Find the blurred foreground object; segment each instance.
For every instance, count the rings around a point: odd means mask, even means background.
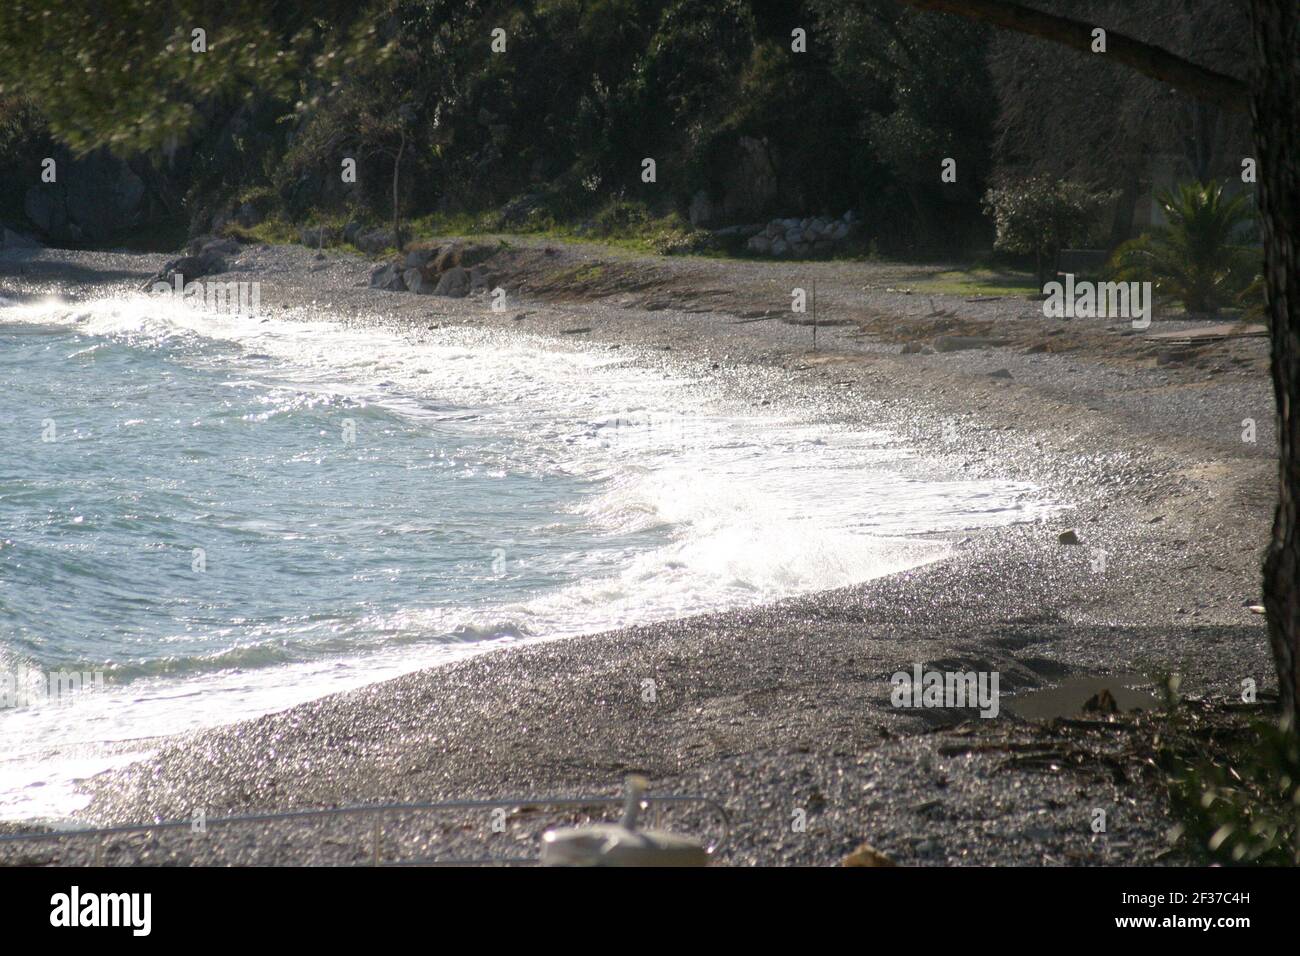
[[[581,827],[549,830],[543,836],[541,863],[547,866],[650,866],[654,867],[707,866],[708,854],[703,844],[695,839],[657,830],[637,831],[636,826],[647,784],[645,777],[631,776],[626,781],[626,802],[623,816],[619,824],[597,824]]]

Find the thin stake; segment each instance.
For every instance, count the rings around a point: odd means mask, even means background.
[[[813,329],[813,351],[815,352],[817,348],[817,339],[818,325],[816,305],[815,278],[812,283],[812,289]]]

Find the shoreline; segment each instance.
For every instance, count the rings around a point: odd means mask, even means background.
[[[1087,674],[1177,671],[1187,694],[1226,699],[1245,677],[1274,686],[1262,620],[1251,613],[1274,488],[1271,387],[1256,371],[1267,343],[1241,340],[1210,352],[1211,367],[1149,355],[1103,322],[1048,322],[1031,303],[872,291],[873,264],[662,260],[537,242],[516,247],[514,306],[492,314],[482,298],[456,300],[374,291],[364,285],[373,264],[357,256],[287,247],[248,248],[230,276],[263,282],[263,309],[318,307],[350,321],[395,324],[417,335],[451,324],[635,351],[640,360],[709,376],[739,404],[806,411],[825,424],[852,422],[896,430],[931,473],[1034,481],[1046,496],[1073,505],[1061,522],[970,532],[951,558],[892,576],[757,607],[503,649],[169,742],[155,758],[91,779],[88,818],[111,822],[379,802],[576,792],[615,794],[626,772],[645,773],[654,792],[702,793],[731,810],[735,836],[720,858],[731,863],[831,863],[866,840],[902,863],[1158,863],[1168,822],[1148,779],[1000,770],[992,751],[952,751],[962,736],[1033,735],[1036,727],[1006,713],[991,721],[890,707],[888,675],[919,662],[948,670],[998,671],[1004,694],[1024,693]],[[46,289],[138,286],[164,257],[49,251],[0,255],[0,288],[31,294]],[[784,323],[790,284],[815,279],[826,317],[813,355],[809,327]],[[233,862],[324,859],[322,846],[281,847],[279,859],[247,839],[221,851]],[[193,862],[213,852],[179,835],[138,850],[140,861]],[[1003,345],[958,351],[906,352],[907,342],[980,333]],[[566,270],[592,268],[609,261],[610,290],[562,280]],[[1087,812],[1098,804],[1126,808],[1107,835],[1090,832]],[[1237,422],[1258,418],[1258,445],[1244,446]],[[1081,546],[1059,545],[1057,532],[1077,528]],[[652,707],[640,698],[645,679],[660,689]],[[423,839],[454,846],[463,835],[442,833]],[[1093,570],[1097,550],[1109,552],[1105,572]],[[790,828],[795,811],[805,810],[806,830]]]

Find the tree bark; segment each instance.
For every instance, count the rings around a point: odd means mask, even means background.
[[[1263,586],[1270,644],[1278,673],[1283,719],[1294,727],[1300,671],[1300,513],[1300,259],[1297,255],[1297,230],[1300,226],[1300,7],[1295,0],[1251,0],[1256,55],[1251,98],[1258,180],[1258,195],[1263,223],[1268,312],[1271,328],[1271,365],[1277,409],[1279,456],[1279,494],[1272,539],[1264,565]]]
[[[402,129],[399,148],[395,156],[392,187],[393,219],[393,230],[395,246],[400,252],[403,247],[400,225],[399,196],[399,182],[400,164],[406,143],[406,131]]]
[[[1231,111],[1244,112],[1248,107],[1248,87],[1238,79],[1200,66],[1160,48],[1107,30],[1105,56],[1136,69],[1147,75],[1170,84],[1188,94]],[[1058,16],[1005,0],[903,0],[915,8],[955,14],[1056,42],[1092,54],[1092,30],[1100,25]]]

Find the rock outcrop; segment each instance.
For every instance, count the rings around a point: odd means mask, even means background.
[[[103,241],[129,228],[140,225],[146,217],[146,188],[143,179],[133,171],[128,163],[105,150],[96,151],[82,158],[74,158],[62,149],[55,152],[57,176],[56,182],[33,185],[24,196],[24,211],[31,222],[47,239],[74,243]]]
[[[497,247],[488,244],[451,242],[440,246],[419,245],[408,249],[403,256],[384,263],[373,271],[370,282],[371,287],[397,292],[406,291],[418,294],[460,298],[490,290],[498,276],[489,269],[487,263],[497,253]]]

